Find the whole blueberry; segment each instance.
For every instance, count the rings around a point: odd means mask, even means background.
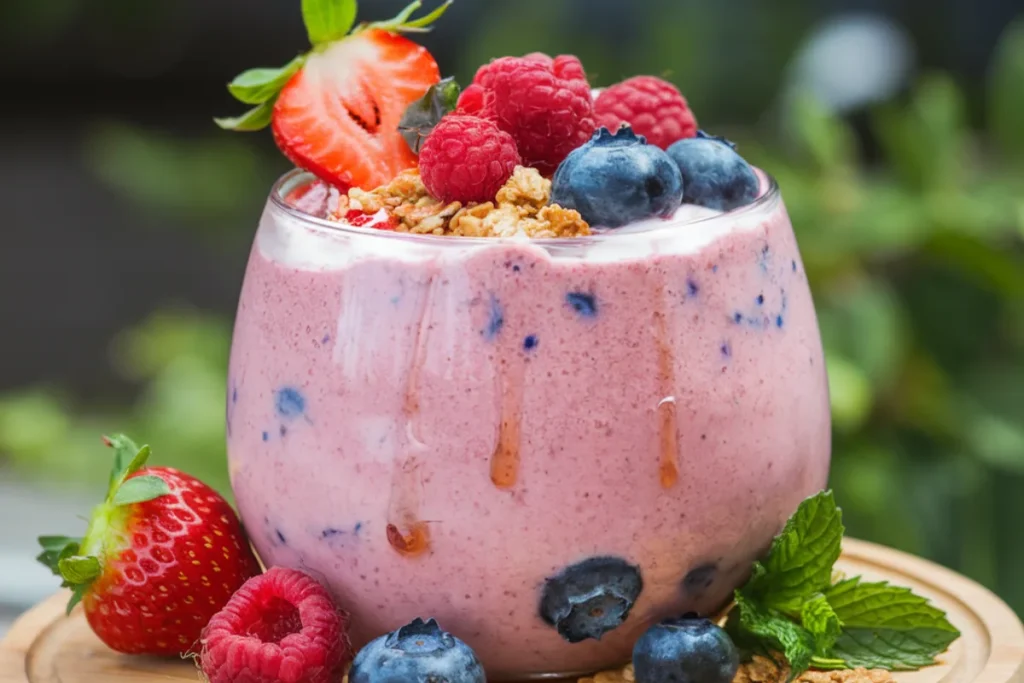
[[[555,576],[546,579],[542,592],[540,611],[542,619],[555,627],[560,635],[571,644],[590,639],[599,640],[603,634],[617,627],[625,621],[643,586],[639,569],[620,558],[603,556],[589,558],[567,567]]]
[[[398,681],[405,683],[487,683],[484,671],[474,652],[462,641],[441,629],[434,619],[423,620],[418,618],[409,624],[389,634],[376,638],[359,651],[352,664],[349,673],[349,683],[394,683]]]
[[[594,226],[619,227],[635,221],[655,216],[670,217],[682,202],[683,184],[679,170],[664,151],[653,145],[648,145],[644,137],[635,135],[630,128],[624,126],[614,134],[602,127],[593,136],[591,140],[571,152],[558,167],[552,181],[551,202],[578,211],[587,222]]]
[[[749,204],[755,200],[759,191],[759,180],[753,169],[735,150],[733,145],[724,139],[701,134],[697,137],[680,140],[668,147],[667,153],[677,165],[682,174],[684,189],[683,202],[725,211]]]
[[[633,652],[633,660],[636,683],[731,683],[739,666],[738,650],[723,629],[707,619],[685,616],[681,618],[666,620],[649,628],[636,642]]]

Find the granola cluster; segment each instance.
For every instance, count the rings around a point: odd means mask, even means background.
[[[536,169],[519,166],[497,194],[493,202],[463,204],[457,201],[444,203],[430,196],[423,184],[418,171],[414,169],[402,172],[389,184],[368,192],[354,187],[340,198],[337,208],[330,217],[335,220],[345,220],[350,211],[355,210],[371,215],[385,209],[395,230],[408,233],[476,237],[510,237],[520,235],[535,239],[546,238],[580,237],[590,234],[590,228],[577,211],[549,204],[551,185]]]
[[[807,671],[794,678],[795,683],[896,683],[892,673],[886,670],[857,668],[850,670],[816,671]],[[751,661],[741,664],[732,683],[786,683],[790,673],[788,667],[776,664],[772,659],[754,654]],[[635,683],[634,669],[631,663],[622,668],[604,671],[589,677],[580,678],[577,683]]]

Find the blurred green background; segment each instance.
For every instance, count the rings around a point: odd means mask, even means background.
[[[828,359],[834,424],[833,483],[851,534],[932,558],[990,586],[1024,615],[1024,543],[1017,526],[1024,518],[1024,17],[1014,22],[1012,3],[731,2],[521,0],[511,3],[458,0],[438,30],[424,39],[446,71],[464,81],[489,57],[539,50],[579,54],[596,86],[639,73],[664,74],[682,88],[704,128],[738,141],[743,154],[778,177],[792,218],[815,296]],[[122,429],[153,445],[157,460],[187,469],[226,491],[223,412],[231,320],[249,244],[269,185],[287,167],[265,133],[243,137],[217,131],[209,118],[237,111],[222,85],[244,67],[282,64],[305,44],[297,1],[142,3],[125,0],[6,0],[0,8],[2,75],[23,85],[20,107],[6,112],[0,141],[4,204],[13,207],[0,251],[0,310],[8,358],[0,366],[0,477],[26,485],[99,488],[109,457],[99,445],[99,433]],[[402,2],[363,0],[363,17],[390,17]]]

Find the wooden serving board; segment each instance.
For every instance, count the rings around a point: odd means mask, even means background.
[[[885,580],[914,589],[945,610],[962,635],[941,658],[938,665],[915,672],[896,674],[899,683],[1024,683],[1024,627],[1011,609],[991,592],[970,580],[935,564],[892,549],[852,539],[845,539],[843,555],[837,566],[848,575],[861,575],[870,580]],[[167,683],[202,680],[192,661],[172,661],[120,655],[106,648],[91,632],[79,607],[70,617],[63,616],[68,595],[60,592],[20,617],[0,647],[0,683]]]

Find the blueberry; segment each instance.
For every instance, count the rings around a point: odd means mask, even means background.
[[[679,140],[668,148],[667,153],[678,166],[682,174],[684,189],[683,202],[699,205],[718,210],[727,211],[753,202],[759,193],[759,181],[753,169],[733,148],[726,140],[710,137],[697,137]]]
[[[636,683],[730,683],[736,674],[739,663],[738,651],[725,631],[707,619],[686,615],[682,618],[666,620],[649,628],[637,641],[633,650],[633,660]]]
[[[349,673],[349,683],[461,683],[486,683],[484,671],[474,652],[462,641],[441,629],[434,619],[423,620],[418,618],[407,625],[389,634],[376,638],[359,651],[352,664]]]
[[[580,642],[589,638],[596,640],[625,621],[643,586],[640,569],[617,557],[598,556],[589,558],[565,568],[556,576],[545,579],[540,606],[540,615],[544,621],[556,627],[559,634],[570,643]]]
[[[587,143],[572,151],[558,167],[552,181],[551,202],[578,211],[587,222],[594,226],[617,227],[652,216],[670,217],[682,202],[683,186],[679,170],[664,151],[653,145],[648,145],[644,137],[635,135],[630,128],[624,127],[614,134],[601,127]]]

